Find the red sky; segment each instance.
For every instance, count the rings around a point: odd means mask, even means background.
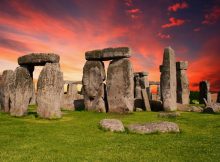
[[[17,66],[17,57],[34,52],[52,52],[61,55],[61,65],[65,80],[81,80],[82,76],[82,69],[85,62],[84,52],[88,50],[100,49],[108,47],[129,46],[132,50],[132,61],[135,71],[148,71],[150,80],[158,81],[160,76],[159,66],[162,62],[163,50],[165,46],[170,46],[175,50],[176,54],[177,60],[185,60],[189,61],[189,65],[188,74],[190,82],[190,87],[193,91],[198,89],[198,82],[202,80],[209,80],[211,83],[211,91],[220,91],[220,68],[219,64],[220,54],[220,4],[218,0],[203,1],[199,0],[188,1],[170,0],[156,0],[152,1],[136,0],[61,0],[0,0],[0,72],[7,69],[15,69]],[[36,70],[38,74],[40,70]]]

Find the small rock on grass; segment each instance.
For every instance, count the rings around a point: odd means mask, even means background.
[[[116,119],[104,119],[100,121],[100,124],[101,128],[102,128],[109,131],[114,132],[124,132],[125,130],[123,125],[121,121]]]
[[[132,124],[127,126],[127,128],[129,131],[129,132],[141,134],[146,134],[157,133],[157,132],[161,133],[165,133],[172,132],[176,133],[180,132],[179,127],[176,123],[170,122],[151,122],[153,123],[136,124]]]

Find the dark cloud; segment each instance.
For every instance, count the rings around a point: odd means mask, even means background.
[[[0,47],[6,48],[12,50],[21,52],[25,52],[30,51],[30,50],[26,44],[19,41],[5,38],[1,38],[0,36]]]

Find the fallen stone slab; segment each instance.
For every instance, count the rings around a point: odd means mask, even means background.
[[[104,119],[100,121],[100,124],[101,128],[102,128],[109,131],[114,132],[124,132],[125,130],[123,125],[121,121],[116,119]]]
[[[203,111],[203,113],[219,113],[220,111],[220,103],[212,103],[208,105],[207,105]]]
[[[141,134],[145,134],[158,133],[156,132],[163,133],[167,133],[171,132],[178,133],[180,132],[179,126],[175,123],[171,122],[151,122],[153,123],[136,124],[132,124],[127,126],[127,128],[129,131],[129,132]]]
[[[117,48],[107,48],[100,50],[87,51],[85,54],[86,61],[87,60],[98,60],[105,61],[115,59],[123,58],[127,58],[131,57],[130,50],[128,47],[119,47]]]
[[[59,63],[60,58],[59,55],[51,53],[33,53],[31,54],[25,55],[18,58],[18,64],[21,65],[28,65],[39,66],[43,66],[47,63]]]
[[[177,109],[178,111],[193,112],[202,112],[203,110],[203,108],[199,106],[195,106],[191,105],[193,106],[189,105],[181,104],[177,103]]]
[[[158,115],[158,117],[167,118],[173,118],[181,116],[180,115],[180,113],[178,112],[160,112]]]

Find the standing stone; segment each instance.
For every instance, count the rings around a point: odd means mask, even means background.
[[[1,103],[1,107],[2,111],[6,112],[10,112],[10,110],[12,106],[12,101],[14,89],[14,72],[11,70],[6,70],[4,71],[3,72],[3,73],[1,81],[1,93],[0,97]]]
[[[74,104],[74,100],[77,99],[78,92],[77,89],[77,84],[68,84],[67,88],[67,92],[66,94],[64,93],[62,97],[62,109],[65,110],[75,110]]]
[[[46,63],[45,67],[42,70],[39,77],[37,85],[37,102],[38,106],[37,108],[37,112],[40,117],[45,118],[52,119],[61,117],[61,98],[63,94],[63,74],[60,70],[60,66],[59,63]]]
[[[13,104],[10,110],[10,114],[13,116],[22,116],[27,114],[28,105],[29,105],[33,92],[33,81],[28,69],[25,67],[17,67],[14,73],[14,90],[12,102]]]
[[[134,73],[134,77],[135,87],[134,97],[140,99],[142,97],[141,94],[141,90],[140,79],[139,75],[140,74]]]
[[[186,71],[188,67],[188,62],[186,61],[181,61],[176,63],[177,77],[176,75],[177,79],[177,102],[183,104],[189,104],[189,94],[190,96],[189,83],[188,78],[186,72]]]
[[[132,112],[134,107],[134,87],[133,70],[132,65],[129,59],[125,58],[121,59],[118,59],[111,61],[108,68],[107,77],[107,95],[109,112],[115,112],[119,113]]]
[[[205,104],[204,99],[206,99],[209,104],[211,101],[211,95],[209,91],[210,89],[210,83],[207,81],[201,81],[199,84],[200,93],[199,94],[199,103],[201,104]]]
[[[105,87],[103,82],[105,79],[106,78],[104,64],[102,61],[87,61],[83,69],[83,80],[82,78],[83,86],[84,102],[86,110],[91,111],[106,112],[105,101]]]
[[[161,74],[160,78],[161,92],[162,96],[163,107],[165,111],[174,111],[177,109],[176,102],[176,63],[174,50],[170,47],[166,47],[164,51],[163,61],[163,65],[160,66],[160,70]]]

